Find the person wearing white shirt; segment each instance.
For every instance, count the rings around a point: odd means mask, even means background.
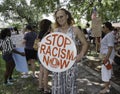
[[[111,77],[112,69],[113,68],[107,69],[107,65],[105,64],[109,64],[112,68],[112,64],[115,53],[114,46],[114,40],[115,42],[114,38],[116,37],[114,37],[112,24],[110,22],[106,22],[105,24],[104,22],[104,28],[103,26],[104,30],[103,31],[107,34],[102,39],[100,43],[101,47],[100,45],[100,53],[102,57],[102,60],[105,61],[106,59],[107,63],[102,64],[101,73],[102,77],[102,81],[106,82],[105,83],[105,88],[99,92],[101,93],[99,94],[103,93],[102,94],[108,93],[106,92],[109,92],[110,81]]]

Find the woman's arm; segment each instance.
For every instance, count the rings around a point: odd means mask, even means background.
[[[81,59],[87,52],[88,48],[88,44],[86,39],[85,36],[81,30],[80,32],[80,29],[76,27],[74,29],[76,37],[80,40],[82,48],[80,53],[77,55],[76,60],[77,61],[81,60]]]
[[[108,52],[106,56],[106,57],[108,60],[112,52],[113,47],[111,46],[108,47]]]
[[[11,51],[17,54],[20,54],[21,56],[25,56],[25,53],[24,52],[20,52],[15,49],[14,49]]]
[[[23,38],[22,44],[26,45],[24,44],[26,44],[26,40],[24,39]]]

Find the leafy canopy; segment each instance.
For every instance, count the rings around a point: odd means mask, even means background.
[[[0,10],[1,16],[5,17],[4,18],[4,21],[8,21],[10,18],[13,21],[20,21],[22,23],[38,23],[38,21],[42,19],[42,15],[44,14],[48,15],[50,13],[54,13],[54,12],[57,8],[64,7],[70,10],[70,11],[75,19],[76,19],[77,23],[80,23],[80,19],[83,18],[89,21],[91,20],[91,16],[93,7],[96,7],[99,15],[102,19],[104,21],[119,22],[120,20],[120,5],[119,7],[120,3],[119,0],[62,0],[62,3],[61,0],[31,0],[29,1],[31,2],[27,3],[28,0],[3,0],[1,4],[0,5]]]

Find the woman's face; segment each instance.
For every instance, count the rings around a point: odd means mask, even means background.
[[[103,32],[106,33],[107,33],[108,29],[104,24],[103,28]]]
[[[56,21],[60,24],[58,25],[63,26],[67,23],[68,15],[67,16],[63,10],[59,10],[56,14]]]

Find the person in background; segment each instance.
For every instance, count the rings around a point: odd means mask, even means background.
[[[83,29],[83,32],[87,41],[89,42],[89,37],[86,29]]]
[[[13,28],[17,35],[18,34],[19,34],[18,28],[16,27]]]
[[[48,76],[49,72],[46,68],[42,67],[44,66],[40,64],[40,68],[39,77],[39,86],[38,91],[43,92],[43,94],[51,94],[48,88]],[[47,19],[44,19],[40,21],[39,28],[40,30],[38,38],[39,38],[41,41],[43,37],[50,33],[52,29],[51,26],[52,22],[51,21]]]
[[[90,29],[90,24],[88,23],[86,23],[86,27],[87,33],[91,44],[93,39],[93,38],[91,34],[92,32],[91,27]]]
[[[26,57],[24,57],[14,53],[13,56],[13,58],[15,62],[16,67],[15,67],[18,72],[21,72],[22,75],[21,78],[25,78],[29,77],[28,72],[28,66],[27,62]],[[20,33],[16,27],[14,29],[15,34],[13,35],[11,35],[11,37],[12,41],[15,46],[15,48],[16,50],[21,52],[25,52],[24,49],[25,45],[22,43],[24,35],[22,31]]]
[[[26,28],[26,32],[28,33],[25,33],[23,40],[23,44],[25,44],[25,48],[26,60],[28,61],[28,65],[31,67],[33,79],[34,78],[36,77],[35,73],[35,69],[36,65],[35,67],[35,62],[37,59],[37,51],[34,50],[33,45],[35,40],[37,36],[37,34],[33,29],[31,25],[27,25]]]
[[[81,31],[82,29],[80,25],[79,24],[78,27]]]
[[[13,45],[12,41],[10,37],[11,36],[11,32],[9,28],[6,28],[1,31],[1,33],[0,37],[1,35],[0,39],[1,37],[0,42],[0,50],[2,51],[2,55],[4,62],[5,60],[5,65],[6,69],[4,75],[4,84],[6,85],[10,85],[14,84],[10,81],[13,81],[12,75],[13,73],[13,71],[15,67],[14,58],[13,60],[12,54],[15,53],[22,55],[20,56],[24,56],[26,55],[22,52],[20,52],[16,50],[15,49]]]
[[[116,28],[114,28],[114,33],[113,31],[115,38],[115,43],[114,41],[115,46],[115,50],[117,50],[118,44],[118,29]]]
[[[74,22],[74,20],[70,12],[67,10],[63,8],[60,8],[62,9],[58,9],[55,13],[54,15],[55,17],[55,28],[57,28],[53,31],[58,32],[60,32],[65,34],[72,38],[72,39],[75,43],[76,45],[76,37],[79,41],[80,40],[82,48],[80,52],[79,54],[78,52],[78,54],[75,59],[76,59],[76,61],[72,67],[66,71],[64,72],[53,72],[52,81],[52,94],[77,94],[77,85],[76,81],[78,73],[77,66],[77,62],[78,62],[83,58],[86,53],[88,48],[88,44],[82,31],[80,31],[80,30],[77,26],[73,26]]]
[[[104,25],[102,28],[102,32],[101,39],[103,39],[106,34],[104,31]]]
[[[101,94],[101,93],[104,94],[110,91],[109,89],[111,76],[112,70],[112,65],[115,53],[114,46],[114,37],[112,24],[109,22],[105,22],[104,25],[104,30],[103,30],[105,34],[105,35],[102,39],[100,43],[100,52],[101,58],[103,62],[102,61],[103,65],[102,63],[101,73],[102,77],[102,81],[104,81],[104,85],[105,85],[103,90],[100,91],[100,93]]]
[[[117,65],[120,66],[120,47],[115,54],[114,61],[113,65]]]

